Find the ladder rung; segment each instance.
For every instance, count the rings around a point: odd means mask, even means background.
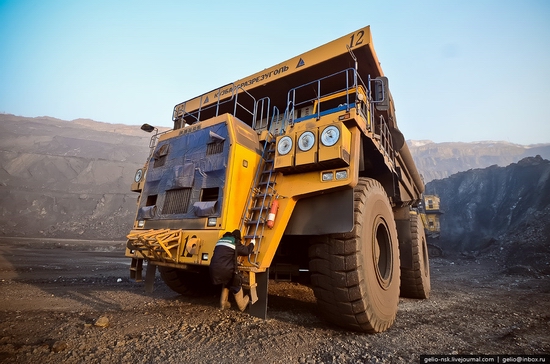
[[[254,181],[255,185],[252,190],[248,200],[247,212],[244,215],[241,221],[245,226],[250,227],[251,232],[257,232],[260,225],[262,232],[267,221],[267,213],[269,209],[271,199],[276,196],[275,183],[277,175],[274,170],[274,161],[276,149],[275,146],[275,137],[273,141],[267,141],[264,145],[261,164],[257,167],[261,169],[257,174]],[[244,237],[248,242],[252,239],[256,239],[258,244],[261,241],[262,235],[245,235]]]
[[[257,211],[268,210],[269,208],[269,206],[256,206],[258,207],[254,207],[249,210],[253,211]]]
[[[267,193],[260,193],[262,194],[258,194],[254,197],[256,198],[271,197],[272,197],[276,194],[269,193],[265,194]]]
[[[255,225],[259,223],[260,224],[264,224],[265,222],[265,220],[252,220],[245,223],[248,225]]]

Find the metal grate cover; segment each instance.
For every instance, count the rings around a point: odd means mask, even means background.
[[[209,143],[207,144],[207,148],[206,155],[208,155],[219,154],[223,152],[224,143],[222,142],[218,142],[214,143]]]
[[[191,188],[185,188],[179,189],[166,191],[165,199],[162,211],[162,214],[183,214],[187,212],[191,195]]]

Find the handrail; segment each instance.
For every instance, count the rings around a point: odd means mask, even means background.
[[[155,149],[158,144],[159,139],[161,135],[165,134],[171,131],[170,129],[161,132],[160,133],[156,127],[155,130],[155,134],[152,135],[149,142],[149,146],[150,150],[149,155],[147,161],[148,164],[149,162],[153,156]]]
[[[251,127],[255,130],[260,130],[267,127],[269,122],[270,108],[270,97],[264,97],[256,101],[256,117]],[[259,121],[259,125],[255,124]],[[264,115],[264,110],[265,112],[265,118]]]
[[[179,128],[183,127],[182,122],[188,117],[195,120],[191,124],[202,121],[200,117],[202,111],[203,112],[210,109],[215,108],[215,116],[219,115],[219,109],[220,105],[231,102],[235,99],[236,91],[235,93],[236,88],[233,84],[229,84],[219,88],[217,95],[218,95],[216,103],[208,105],[203,107],[203,100],[205,100],[205,96],[211,93],[212,91],[205,93],[201,95],[196,98],[175,105],[173,112],[172,119],[175,122],[180,120]],[[199,107],[189,112],[186,109],[187,103],[191,101],[199,98]],[[223,100],[219,97],[222,89],[227,89],[228,86],[230,86],[231,94],[229,98]]]
[[[385,156],[393,163],[395,162],[395,152],[393,146],[393,141],[390,130],[382,115],[380,115],[378,128],[375,127],[375,132],[380,138],[380,145]],[[378,130],[378,134],[376,133]]]
[[[238,111],[243,112],[251,118],[250,125],[255,125],[257,118],[257,109],[259,101],[241,86],[236,86],[233,84],[229,84],[218,89],[217,95],[220,95],[222,90],[231,89],[230,97],[223,100],[217,96],[217,101],[211,104],[204,98],[209,94],[213,92],[206,93],[192,100],[177,104],[174,108],[172,118],[175,124],[174,129],[178,129],[184,127],[186,123],[191,124],[203,121],[201,117],[206,111],[214,109],[213,112],[208,114],[208,118],[215,116],[219,116],[221,112],[221,106],[225,104],[232,103],[232,109],[233,115],[237,117]],[[187,103],[199,99],[199,107],[190,111],[186,111]],[[247,96],[252,104],[252,108],[246,106],[242,101],[243,96]],[[265,97],[260,99],[264,104],[268,98]],[[225,112],[229,111],[226,107]],[[238,99],[241,94],[241,100]],[[179,125],[176,124],[179,120]],[[269,108],[269,103],[267,100],[268,106]]]
[[[255,98],[241,86],[236,87],[235,98],[233,115],[237,118],[237,113],[238,107],[239,107],[245,111],[251,116],[252,116],[252,120],[251,125],[255,124],[256,112],[257,103]],[[243,94],[243,95],[247,95],[252,99],[253,103],[253,110],[248,109],[242,104],[238,101],[239,94],[238,90],[242,90]],[[216,117],[218,114],[218,109],[216,112]]]
[[[348,110],[356,99],[351,97],[360,93],[365,94],[366,98],[365,102],[370,102],[370,87],[368,87],[354,68],[349,68],[301,85],[290,90],[287,95],[287,108],[285,112],[284,128],[287,123],[292,124],[296,118],[296,110],[302,106],[305,107],[313,104],[317,119],[319,119],[322,111],[321,103],[332,100],[345,95],[345,103]],[[326,85],[331,81],[341,76],[345,77],[345,87],[336,89],[330,89],[324,94],[322,90],[322,85]],[[300,96],[310,94],[313,90],[314,96]]]

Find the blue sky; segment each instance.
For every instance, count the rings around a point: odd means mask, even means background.
[[[546,0],[412,1],[368,1],[346,2],[315,0],[263,2],[257,1],[212,1],[40,0],[0,0],[0,112],[32,117],[45,115],[67,120],[88,118],[103,122],[139,125],[145,122],[161,126],[172,126],[171,116],[173,105],[281,62],[367,25],[371,25],[374,44],[394,97],[398,124],[407,139],[429,139],[436,142],[498,140],[521,144],[550,143],[550,2]]]

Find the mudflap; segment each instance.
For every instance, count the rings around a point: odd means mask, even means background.
[[[147,264],[146,274],[145,281],[145,292],[148,293],[152,293],[156,274],[157,266],[148,261]]]
[[[142,279],[143,261],[145,259],[139,258],[132,258],[130,270],[130,279],[134,280],[136,282],[140,282],[144,279]]]
[[[251,287],[252,303],[257,298],[254,304],[249,305],[248,313],[252,316],[257,317],[263,319],[267,319],[267,312],[268,290],[269,272],[269,268],[265,272],[255,273],[255,285]]]

